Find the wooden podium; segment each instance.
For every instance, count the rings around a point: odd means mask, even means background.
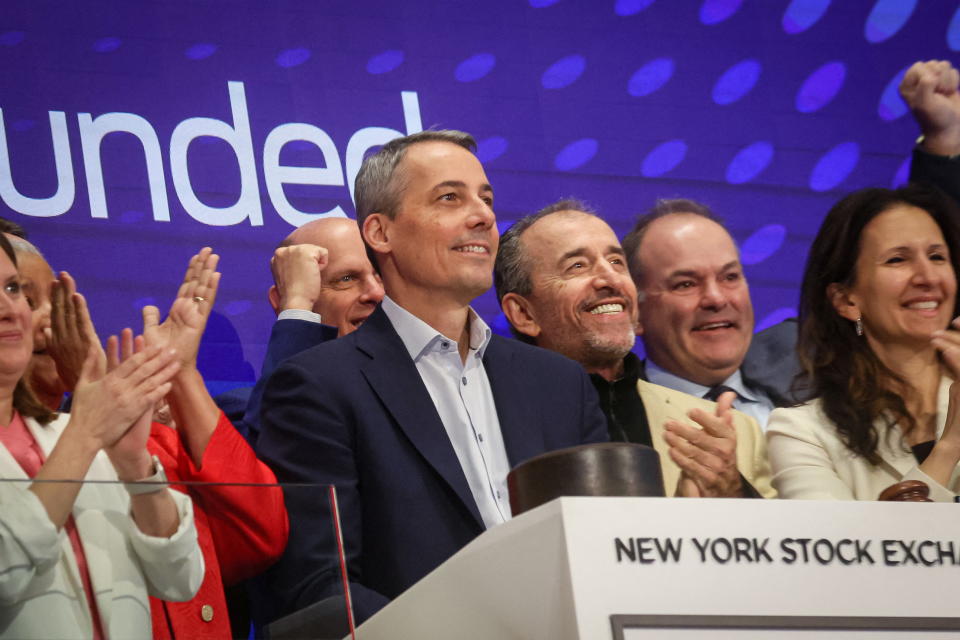
[[[487,531],[357,629],[358,639],[529,639],[764,638],[790,629],[791,637],[870,638],[881,628],[889,638],[956,638],[960,627],[957,587],[960,583],[960,504],[637,498],[560,498]]]

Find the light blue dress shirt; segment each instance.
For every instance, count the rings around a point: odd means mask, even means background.
[[[506,478],[510,469],[493,396],[482,360],[492,331],[473,309],[469,309],[469,349],[465,363],[460,356],[457,341],[441,334],[385,296],[382,303],[382,308],[403,342],[418,371],[437,410],[465,476],[486,528],[502,523],[511,517]]]
[[[774,410],[774,403],[764,394],[745,386],[739,368],[726,380],[722,384],[738,392],[733,404],[734,408],[754,418],[762,430],[765,432],[770,413]],[[682,378],[661,368],[649,358],[646,361],[646,374],[649,382],[680,391],[697,397],[703,398],[711,388]]]

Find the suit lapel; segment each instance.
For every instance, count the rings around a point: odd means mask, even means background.
[[[97,511],[102,508],[103,502],[99,498],[99,488],[86,485],[80,489],[70,513],[80,535],[80,539],[104,630],[109,630],[112,594],[112,577],[109,571],[110,565],[109,561],[105,562],[100,558],[104,552],[92,542],[103,538],[102,532],[95,527],[87,526],[86,519],[76,517],[86,510]],[[24,418],[25,424],[37,442],[44,455],[44,460],[48,459],[62,432],[65,423],[55,422],[45,426],[30,418]],[[64,567],[75,594],[85,594],[85,588],[73,546],[67,537],[62,537],[60,545],[61,551],[68,559]],[[97,472],[97,464],[95,460],[83,480],[116,480],[115,475]],[[3,453],[12,458],[4,448]],[[20,470],[19,465],[14,461],[15,466]]]
[[[483,358],[484,366],[494,399],[499,423],[510,466],[513,467],[545,451],[546,447],[538,413],[534,410],[533,403],[525,401],[537,394],[527,393],[525,386],[530,382],[524,370],[522,359],[518,358],[513,350],[508,348],[499,336],[493,335]]]
[[[400,428],[420,454],[454,491],[482,528],[483,522],[461,466],[440,417],[413,361],[382,308],[378,307],[355,334],[357,348],[371,359],[361,365],[362,373]]]
[[[664,486],[668,496],[674,496],[680,476],[680,470],[668,455],[668,446],[664,439],[664,426],[665,422],[672,419],[688,422],[682,408],[674,405],[667,394],[660,392],[664,388],[641,379],[637,383],[638,392],[641,397],[647,416],[652,442],[660,457]]]
[[[902,438],[902,432],[897,426],[893,429],[888,429],[884,420],[878,419],[875,423],[875,428],[880,435],[877,452],[881,459],[881,465],[885,466],[892,475],[901,477],[918,465],[917,460]],[[936,432],[938,441],[944,429],[949,403],[949,389],[952,382],[950,378],[942,376],[938,387]]]

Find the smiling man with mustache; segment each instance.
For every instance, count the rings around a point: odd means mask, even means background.
[[[734,407],[753,417],[763,429],[775,404],[763,390],[743,379],[740,368],[749,347],[754,325],[754,315],[748,287],[735,243],[714,213],[706,206],[691,200],[660,200],[651,211],[639,219],[623,242],[631,274],[639,294],[639,328],[647,354],[646,376],[649,381],[699,397],[715,399],[721,391],[735,391]]]
[[[381,304],[355,332],[299,354],[283,363],[266,384],[258,449],[282,481],[336,485],[353,602],[358,621],[364,620],[484,531],[512,517],[505,475],[515,464],[548,451],[607,439],[605,421],[588,378],[580,367],[562,356],[495,335],[469,304],[490,287],[499,238],[493,207],[493,190],[476,155],[473,137],[458,131],[427,131],[391,141],[365,161],[356,179],[357,222],[387,294]],[[285,492],[292,533],[286,554],[268,576],[281,615],[342,592],[331,519],[322,489],[291,488]]]

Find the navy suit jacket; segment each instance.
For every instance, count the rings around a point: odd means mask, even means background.
[[[355,333],[313,348],[285,361],[269,380],[264,397],[258,453],[273,468],[281,482],[336,484],[356,619],[361,622],[484,531],[481,517],[446,431],[412,359],[384,312],[379,307]],[[606,424],[592,384],[579,364],[557,354],[494,335],[485,352],[484,365],[493,393],[508,459],[512,467],[543,452],[607,439]],[[331,519],[324,488],[288,487],[285,491],[291,534],[285,554],[266,576],[280,605],[275,614],[283,615],[342,591]]]
[[[927,153],[916,147],[913,151],[910,174],[910,181],[936,186],[956,202],[960,204],[960,158],[940,156]]]
[[[233,390],[214,398],[217,404],[227,415],[236,428],[254,448],[260,432],[260,412],[265,385],[270,376],[279,364],[288,358],[325,341],[336,339],[338,335],[338,328],[306,320],[292,319],[284,319],[275,321],[272,329],[260,376],[254,387],[246,387]],[[239,411],[233,407],[240,401]]]

